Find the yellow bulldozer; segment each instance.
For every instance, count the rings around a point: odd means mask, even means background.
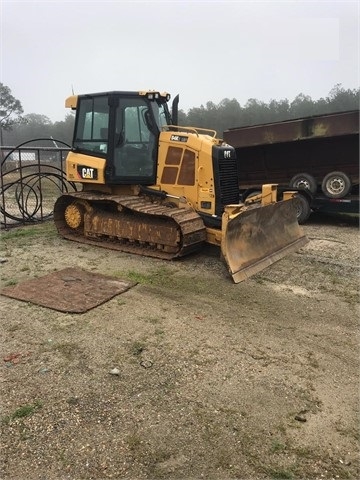
[[[258,208],[240,203],[237,164],[234,148],[217,138],[215,130],[178,126],[178,95],[173,101],[171,111],[168,105],[170,94],[154,91],[113,91],[72,96],[66,100],[66,107],[76,110],[74,135],[71,149],[66,160],[66,180],[82,183],[82,191],[62,194],[54,205],[54,220],[60,235],[67,239],[132,253],[166,259],[173,259],[201,249],[206,242],[218,246],[236,284],[306,244],[307,240],[298,224],[293,192],[285,192],[282,201],[277,200],[276,185],[264,185]]]

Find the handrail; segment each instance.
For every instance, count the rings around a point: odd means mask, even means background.
[[[164,125],[163,129],[167,128],[169,131],[173,130],[177,132],[182,131],[189,131],[190,133],[194,133],[198,136],[199,136],[199,132],[208,132],[206,133],[215,139],[217,135],[217,131],[215,130],[199,127],[184,126],[174,125]]]

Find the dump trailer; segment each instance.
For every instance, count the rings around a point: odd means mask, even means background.
[[[258,209],[240,203],[235,149],[216,137],[216,131],[177,125],[178,95],[173,101],[171,113],[168,104],[170,94],[154,91],[115,91],[74,96],[67,98],[65,106],[76,110],[72,148],[66,159],[66,175],[68,181],[82,183],[82,191],[61,194],[54,205],[54,220],[59,233],[66,239],[132,253],[166,259],[174,259],[200,250],[206,242],[219,246],[234,281],[239,282],[306,244],[308,240],[297,223],[296,208],[292,190],[285,193],[283,201],[278,203],[276,185],[264,185],[261,205]]]
[[[297,203],[298,219],[300,223],[304,223],[312,211],[359,213],[359,110],[313,116],[292,120],[230,129],[223,132],[223,139],[236,149],[240,194],[243,201],[255,202],[255,194],[261,190],[261,185],[265,183],[278,183],[278,194],[289,188],[299,190]]]

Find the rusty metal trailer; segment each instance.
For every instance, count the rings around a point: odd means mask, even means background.
[[[276,182],[279,186],[279,191],[290,188],[299,190],[299,204],[298,217],[300,223],[304,223],[312,211],[319,210],[333,212],[359,213],[359,110],[314,116],[291,120],[231,129],[224,131],[222,138],[236,149],[240,183],[240,193],[243,200],[259,190],[263,184]]]

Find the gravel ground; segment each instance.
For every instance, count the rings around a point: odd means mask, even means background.
[[[1,252],[1,278],[3,286],[75,265],[93,271],[139,282],[133,288],[85,314],[66,314],[1,296],[1,479],[100,479],[117,478],[140,479],[338,479],[359,479],[359,338],[358,334],[359,294],[359,259],[358,226],[353,220],[315,217],[303,228],[311,241],[307,246],[240,284],[233,284],[215,249],[208,247],[199,254],[174,262],[145,258],[69,242],[58,237],[51,223],[2,233]]]

